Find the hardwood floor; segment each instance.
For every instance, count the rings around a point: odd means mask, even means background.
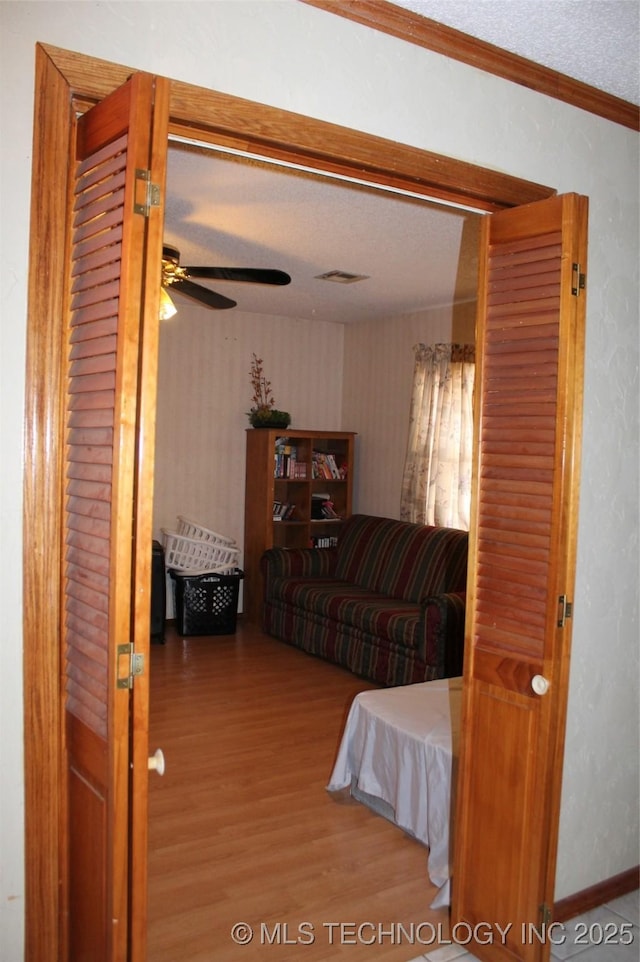
[[[325,791],[350,703],[357,692],[374,686],[344,671],[262,634],[240,620],[235,636],[181,639],[169,625],[165,644],[151,647],[151,751],[162,747],[167,765],[164,777],[150,776],[149,823],[149,962],[321,962],[336,959],[406,962],[437,946],[423,944],[437,925],[447,937],[448,911],[428,909],[435,893],[427,875],[427,849],[349,797],[338,801]],[[230,933],[236,923],[248,923],[255,934],[247,945],[235,944]]]

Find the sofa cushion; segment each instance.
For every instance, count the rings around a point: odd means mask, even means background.
[[[424,644],[424,631],[421,627],[421,610],[419,606],[378,595],[361,587],[332,579],[295,578],[274,578],[272,584],[271,602],[279,602],[321,618],[347,625],[364,633],[406,648],[417,649]]]
[[[345,525],[339,539],[334,573],[337,578],[392,598],[418,604],[425,598],[445,592],[464,591],[466,587],[468,532],[455,529],[422,525],[366,515],[353,515]]]
[[[335,577],[375,592],[379,591],[384,571],[385,558],[388,552],[389,543],[395,539],[399,522],[395,520],[365,515],[352,515],[342,528],[339,537],[335,570]]]
[[[393,598],[419,603],[426,598],[446,592],[464,591],[466,587],[468,540],[467,532],[455,529],[396,522],[393,537],[388,539],[378,591]]]

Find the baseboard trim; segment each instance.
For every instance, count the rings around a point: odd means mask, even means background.
[[[553,915],[555,921],[564,922],[635,890],[640,887],[640,865],[628,870],[560,900],[555,903]]]

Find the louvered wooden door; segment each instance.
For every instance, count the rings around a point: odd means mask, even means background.
[[[492,944],[469,946],[480,959],[538,960],[546,957],[549,949],[528,925],[540,928],[546,907],[552,905],[570,640],[570,612],[575,564],[577,487],[582,396],[584,300],[581,276],[585,272],[587,200],[574,194],[491,215],[485,220],[482,251],[476,392],[476,447],[478,452],[472,507],[462,740],[454,834],[453,923],[463,923],[457,932],[465,935],[478,925],[481,942],[492,925]]]
[[[139,831],[146,842],[146,675],[142,675],[131,688],[131,654],[148,655],[154,414],[162,229],[161,210],[147,210],[147,175],[164,184],[168,116],[166,83],[140,73],[78,120],[73,209],[66,450],[64,663],[66,744],[68,765],[68,956],[71,962],[110,962],[143,956],[143,945],[130,955],[131,940],[141,938],[130,918],[130,899],[134,897],[133,915],[145,909],[145,852],[133,843]]]

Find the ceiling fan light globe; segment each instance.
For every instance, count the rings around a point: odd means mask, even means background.
[[[173,317],[177,313],[177,309],[174,304],[171,298],[163,286],[160,291],[159,318],[162,321],[166,321]]]

